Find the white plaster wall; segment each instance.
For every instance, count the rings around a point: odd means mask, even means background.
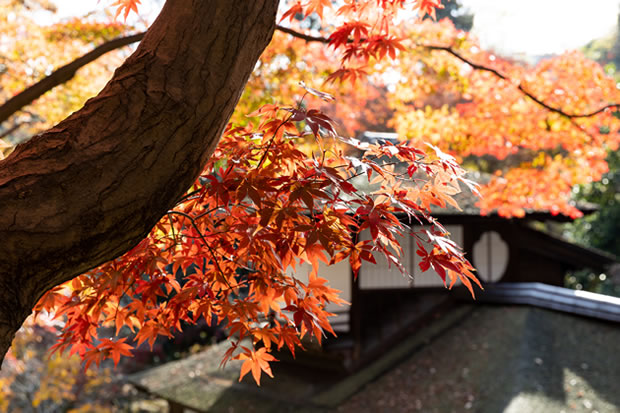
[[[340,298],[350,303],[351,299],[352,276],[350,266],[348,260],[344,260],[330,266],[322,262],[319,263],[319,267],[318,276],[328,280],[328,285],[340,291]],[[311,264],[305,263],[297,265],[295,273],[289,269],[289,274],[301,281],[307,283],[312,268]],[[326,310],[330,312],[339,312],[347,310],[346,318],[348,321],[348,305],[341,306],[331,303],[326,306]],[[343,315],[338,318],[342,319]]]
[[[390,265],[382,254],[374,252],[373,255],[377,264],[373,264],[367,261],[363,261],[359,276],[361,289],[384,289],[407,288],[411,287],[411,280],[398,269],[395,264]],[[403,250],[403,254],[401,257],[401,262],[410,272],[412,267],[412,255],[410,251],[413,240],[410,236],[399,236],[397,238]],[[367,230],[361,233],[361,239],[365,240],[370,239],[370,232]]]
[[[415,264],[414,271],[414,287],[443,287],[444,283],[438,273],[431,268],[425,272],[422,272],[419,265],[422,259],[419,255],[415,254],[414,260]],[[444,227],[450,234],[449,238],[455,242],[461,248],[463,244],[463,229],[461,225],[448,225]],[[427,243],[422,243],[428,252],[432,247]],[[447,286],[451,282],[447,279]],[[455,285],[461,284],[458,280]]]
[[[423,273],[419,267],[419,263],[422,259],[416,253],[417,246],[415,240],[412,236],[397,237],[403,249],[403,254],[401,258],[401,262],[413,276],[413,280],[402,274],[395,265],[389,266],[385,258],[379,253],[374,254],[377,263],[376,265],[364,261],[360,273],[360,289],[395,289],[417,287],[443,287],[443,281],[435,271],[431,269]],[[447,231],[451,233],[450,238],[457,243],[457,245],[462,246],[463,240],[463,229],[461,225],[449,225],[445,227]],[[370,236],[367,230],[362,233],[362,239],[369,239]],[[427,251],[432,247],[427,243],[423,243]]]

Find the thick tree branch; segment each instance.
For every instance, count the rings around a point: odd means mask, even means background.
[[[50,130],[17,147],[13,153],[0,163],[0,238],[2,245],[0,256],[0,357],[6,352],[14,334],[39,298],[48,289],[118,256],[137,244],[193,183],[214,149],[238,101],[258,58],[271,39],[274,30],[278,0],[169,0],[136,50],[116,72],[104,89],[81,109]]]
[[[133,35],[117,38],[104,43],[86,54],[56,70],[52,73],[31,86],[25,89],[5,102],[0,106],[0,123],[4,122],[13,114],[29,104],[53,88],[66,82],[73,78],[78,69],[97,59],[103,55],[111,51],[139,41],[144,37],[145,33],[139,33]]]

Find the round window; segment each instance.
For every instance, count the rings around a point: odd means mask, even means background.
[[[494,231],[486,231],[475,244],[473,248],[473,263],[477,271],[478,277],[485,282],[496,282],[500,280],[504,274],[508,264],[509,252],[508,246],[498,233]]]

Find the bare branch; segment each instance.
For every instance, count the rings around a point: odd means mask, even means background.
[[[111,40],[99,46],[75,60],[58,69],[48,76],[42,79],[5,102],[0,107],[0,124],[16,112],[29,104],[53,88],[66,82],[73,78],[77,70],[97,59],[103,55],[111,51],[142,40],[145,32],[127,36],[121,37]]]
[[[551,106],[535,96],[530,92],[524,88],[520,83],[517,87],[523,94],[539,105],[550,111],[572,120],[578,118],[585,118],[594,116],[608,109],[615,108],[620,108],[620,104],[616,103],[606,105],[593,111],[586,113],[569,113],[559,108]],[[445,46],[419,45],[422,47],[432,50],[440,50],[448,53],[477,70],[486,71],[491,73],[497,77],[507,81],[511,81],[508,77],[496,70],[490,67],[475,63],[457,52],[450,47]]]
[[[520,84],[517,87],[523,94],[538,104],[551,112],[556,113],[569,119],[585,118],[594,116],[608,109],[616,108],[620,108],[620,103],[609,104],[590,112],[584,113],[569,113],[559,108],[551,106],[540,99],[527,90]],[[486,71],[492,73],[497,77],[504,80],[511,81],[508,77],[493,68],[476,63],[465,57],[450,47],[446,46],[424,45],[417,45],[430,50],[436,50],[445,51],[465,63],[466,63],[476,70]],[[278,25],[276,29],[293,36],[311,42],[319,42],[328,44],[330,39],[323,37],[317,37],[298,32],[292,29]],[[360,41],[365,41],[365,38]]]
[[[324,37],[320,37],[308,35],[294,30],[280,25],[276,25],[276,30],[278,30],[293,36],[304,40],[308,42],[316,42],[325,43],[325,44],[329,43],[329,39]]]

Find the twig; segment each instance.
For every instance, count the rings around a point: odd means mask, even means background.
[[[22,123],[17,123],[5,131],[0,134],[0,139],[1,139],[9,135],[14,132],[20,128],[24,125],[29,123],[31,122],[20,122]]]
[[[209,251],[212,257],[217,268],[225,282],[230,288],[230,285],[227,280],[223,271],[217,259],[213,250],[208,242],[206,238],[197,225],[194,218],[190,215],[186,213],[180,211],[170,210],[167,214],[176,214],[186,218],[190,221],[192,225]]]
[[[259,169],[264,161],[269,151],[269,150],[272,146],[273,142],[275,139],[280,128],[286,124],[292,117],[294,115],[290,114],[286,119],[284,119],[276,129],[273,134],[266,149],[265,150],[255,169]]]
[[[293,36],[304,40],[308,42],[318,42],[327,44],[331,41],[327,38],[308,35],[294,30],[280,25],[277,25],[275,29]]]

